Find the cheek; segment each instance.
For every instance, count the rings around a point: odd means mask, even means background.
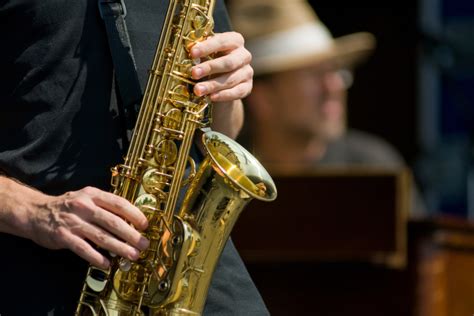
[[[292,105],[287,108],[291,108],[296,115],[305,116],[309,116],[313,115],[317,112],[318,104],[320,98],[317,89],[314,85],[306,85],[302,84],[298,86],[294,86],[290,94],[286,94],[284,97],[285,103]]]
[[[299,126],[302,128],[306,128],[315,124],[319,124],[320,120],[320,116],[317,109],[313,103],[306,100],[293,100],[292,106],[287,108],[291,108],[291,110],[286,112],[287,113],[282,113],[281,119],[289,123],[294,126]]]
[[[318,104],[319,100],[317,86],[316,86],[307,80],[298,80],[300,77],[293,77],[292,80],[287,80],[282,83],[275,84],[272,96],[273,102],[273,108],[276,113],[275,117],[282,122],[286,122],[292,125],[299,124],[303,124],[307,125],[309,122],[317,120],[318,112]]]

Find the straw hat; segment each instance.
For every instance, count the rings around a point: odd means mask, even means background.
[[[316,15],[310,5],[304,0],[232,0],[229,5],[229,13],[235,30],[243,34],[246,40],[246,47],[252,54],[253,58],[252,65],[256,75],[266,74],[305,67],[327,61],[335,62],[341,67],[352,66],[364,60],[375,48],[375,39],[372,34],[364,32],[356,33],[336,38],[333,38],[329,31]]]

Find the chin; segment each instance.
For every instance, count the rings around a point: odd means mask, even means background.
[[[316,134],[315,136],[324,140],[327,142],[332,142],[337,140],[344,136],[345,132],[346,134],[346,129],[345,125],[340,124],[334,125],[334,124],[330,126],[323,126],[325,127],[319,129]]]

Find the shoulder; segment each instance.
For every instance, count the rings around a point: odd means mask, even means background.
[[[404,159],[395,147],[381,137],[361,131],[352,129],[349,129],[346,134],[339,140],[329,145],[327,154],[328,158],[337,160],[339,159],[349,164],[368,164],[387,167],[399,167],[405,164]],[[343,157],[337,157],[338,155]]]
[[[368,162],[381,163],[391,166],[400,166],[404,164],[404,160],[398,150],[392,145],[381,137],[358,130],[350,129],[345,137],[349,147],[355,152],[359,152],[360,156],[366,158]]]

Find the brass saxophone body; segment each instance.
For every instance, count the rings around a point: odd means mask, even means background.
[[[196,82],[191,77],[191,67],[198,62],[190,59],[189,51],[194,44],[212,34],[213,25],[212,14],[215,0],[171,0],[131,141],[124,163],[112,168],[112,182],[113,192],[135,204],[148,217],[149,227],[143,234],[150,240],[150,247],[141,253],[140,258],[134,263],[124,258],[112,257],[111,268],[104,270],[90,265],[76,311],[76,315],[201,315],[213,272],[235,222],[245,205],[253,198],[270,201],[276,198],[276,189],[272,179],[256,159],[241,146],[226,136],[206,129],[210,121],[211,104],[208,98],[195,96],[192,91]],[[207,153],[199,168],[189,154],[196,132],[203,129],[202,141]]]

